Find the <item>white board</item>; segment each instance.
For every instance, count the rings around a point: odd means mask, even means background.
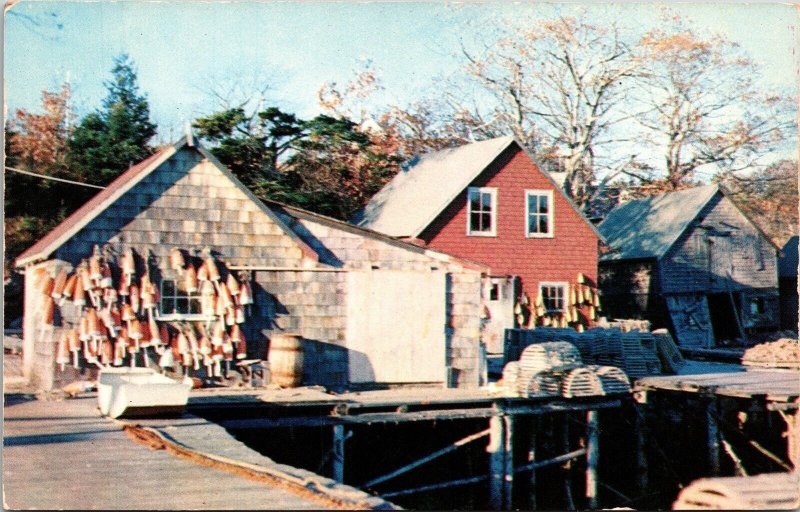
[[[375,271],[348,272],[347,303],[347,345],[349,361],[349,380],[354,383],[374,382],[385,383],[442,382],[445,378],[445,326],[446,280],[444,272]]]

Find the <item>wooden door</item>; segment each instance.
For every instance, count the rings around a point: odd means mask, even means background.
[[[374,382],[387,383],[440,382],[445,381],[446,274],[442,272],[365,271],[348,273],[347,292],[347,324],[346,345],[348,353],[350,383]]]
[[[514,276],[507,276],[503,277],[488,277],[483,279],[482,301],[488,312],[488,317],[485,321],[482,332],[482,339],[486,346],[487,352],[491,354],[501,354],[504,349],[504,341],[505,329],[514,328],[515,324],[514,306],[516,285],[518,278]]]
[[[714,335],[706,296],[701,294],[682,294],[678,295],[666,295],[666,302],[674,328],[677,342],[680,346],[688,348],[711,348],[714,343]]]

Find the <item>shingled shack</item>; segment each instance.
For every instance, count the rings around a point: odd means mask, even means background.
[[[25,275],[24,347],[24,375],[40,389],[50,389],[77,378],[91,378],[97,366],[81,360],[79,369],[57,370],[57,347],[66,330],[75,329],[91,303],[77,305],[59,296],[55,315],[51,300],[52,286],[43,292],[41,282],[76,273],[76,269],[94,255],[108,263],[114,284],[125,280],[118,263],[123,254],[136,254],[136,278],[145,276],[158,291],[158,300],[141,319],[153,329],[164,323],[181,326],[208,321],[199,305],[203,297],[183,286],[182,268],[169,260],[178,249],[190,261],[202,263],[210,258],[219,263],[219,290],[227,275],[252,289],[252,304],[247,305],[247,320],[240,324],[248,358],[266,359],[271,338],[276,332],[301,334],[304,352],[303,383],[342,388],[353,385],[408,383],[439,383],[456,387],[479,385],[479,356],[481,273],[488,271],[481,265],[309,212],[259,200],[193,138],[164,147],[123,174],[15,260]],[[111,336],[102,328],[94,335],[103,341]]]

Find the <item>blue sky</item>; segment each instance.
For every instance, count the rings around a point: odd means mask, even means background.
[[[466,31],[489,30],[505,16],[551,15],[558,10],[567,13],[579,7],[575,4],[486,3],[338,2],[148,2],[139,0],[119,2],[20,1],[5,18],[4,51],[5,100],[9,114],[19,107],[37,110],[42,89],[54,89],[67,78],[72,84],[76,109],[82,114],[99,107],[114,56],[127,51],[137,64],[141,89],[148,95],[153,119],[160,125],[160,140],[177,137],[183,123],[214,109],[207,93],[210,83],[236,79],[270,83],[269,100],[305,117],[317,113],[317,91],[325,80],[344,82],[365,59],[372,60],[386,87],[383,99],[401,105],[429,92],[436,77],[457,71],[457,37]],[[787,88],[797,83],[797,12],[794,7],[775,3],[752,4],[673,4],[672,9],[693,19],[699,27],[715,30],[738,42],[763,67],[765,82]],[[615,18],[650,27],[659,14],[655,4],[595,4],[587,10],[598,22]]]

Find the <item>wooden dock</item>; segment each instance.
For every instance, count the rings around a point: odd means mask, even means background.
[[[95,396],[60,401],[20,400],[9,394],[4,409],[4,444],[3,455],[4,507],[15,509],[272,509],[355,509],[392,508],[390,503],[302,470],[276,464],[233,439],[222,428],[196,417],[146,422],[133,429],[133,425],[102,418],[97,411]],[[148,431],[161,439],[163,450],[153,450],[131,438]]]

